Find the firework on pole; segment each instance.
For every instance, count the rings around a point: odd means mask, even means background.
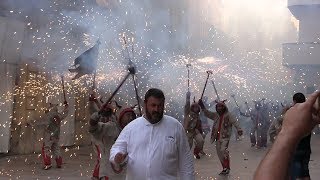
[[[187,65],[186,63],[187,71],[187,79],[188,77],[187,82],[188,92],[190,92],[190,69],[191,65],[189,62]]]
[[[215,84],[213,80],[211,80],[215,93],[217,97],[217,99],[220,103],[220,98],[217,91]]]
[[[206,81],[201,95],[200,99],[202,99],[206,88],[209,77],[213,72],[211,70],[207,70],[209,71],[206,71],[207,75]]]
[[[61,75],[61,79],[62,87],[63,94],[64,102],[66,102],[66,95],[64,83],[64,77],[65,76]]]
[[[235,98],[235,95],[233,94],[231,94],[231,96],[235,103],[238,108],[240,108],[240,107],[237,102]]]

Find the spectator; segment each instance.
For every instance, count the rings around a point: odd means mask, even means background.
[[[302,138],[308,135],[316,125],[320,123],[320,118],[319,101],[315,103],[320,96],[320,91],[313,93],[307,101],[303,103],[298,103],[296,104],[286,112],[283,123],[282,128],[276,139],[274,144],[264,158],[260,163],[254,175],[254,179],[259,180],[282,179],[288,179],[288,175],[289,163],[292,157],[295,152],[296,147]]]

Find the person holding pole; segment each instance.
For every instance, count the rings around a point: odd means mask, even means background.
[[[216,144],[216,150],[223,169],[219,175],[228,175],[230,172],[230,160],[228,148],[229,143],[232,131],[232,125],[233,127],[234,125],[237,130],[239,135],[241,136],[243,132],[238,123],[235,119],[228,111],[228,109],[224,101],[217,102],[216,107],[216,112],[211,112],[206,109],[202,99],[199,99],[198,103],[204,113],[208,118],[213,120],[214,122],[211,135],[211,143],[215,142]]]
[[[104,179],[121,180],[125,179],[124,173],[122,167],[115,167],[108,161],[111,147],[115,141],[118,137],[122,129],[134,119],[137,117],[132,107],[121,107],[117,112],[117,118],[115,113],[115,109],[109,102],[109,104],[101,106],[103,108],[98,111],[93,113],[90,119],[89,125],[89,131],[92,136],[92,143],[94,146],[94,150],[97,155],[97,162],[94,169],[92,179],[96,179],[98,180],[102,178]],[[96,98],[94,97],[90,99],[96,100]],[[91,105],[95,105],[92,102]]]
[[[58,111],[58,104],[54,104],[50,103],[45,115],[46,122],[45,123],[46,127],[44,133],[43,143],[42,150],[42,156],[44,165],[43,169],[47,170],[51,168],[52,166],[51,162],[51,158],[50,151],[55,159],[57,168],[61,168],[62,166],[62,157],[60,151],[59,143],[60,133],[60,126],[63,119],[67,117],[68,113],[68,104],[66,100],[66,96],[64,87],[64,83],[63,76],[61,78],[62,82],[62,86],[64,102],[64,108],[62,112],[60,114]]]
[[[264,134],[264,130],[266,122],[266,118],[264,115],[261,102],[259,101],[254,101],[255,105],[255,109],[250,111],[247,101],[245,104],[247,108],[247,112],[243,113],[239,108],[240,114],[241,116],[250,117],[252,121],[252,125],[250,131],[250,137],[251,147],[255,147],[255,145],[257,149],[268,146],[266,145],[267,141],[265,140],[265,136],[267,136],[267,134]]]
[[[64,101],[64,109],[61,114],[58,111],[58,104],[51,104],[50,102],[49,109],[45,115],[45,117],[47,120],[46,124],[46,128],[44,132],[43,144],[42,149],[42,155],[44,166],[43,168],[46,170],[50,169],[52,166],[51,162],[51,158],[50,151],[55,159],[57,168],[61,168],[62,166],[62,156],[61,156],[59,144],[60,130],[61,121],[68,116],[68,105],[67,101]]]
[[[203,151],[204,140],[203,136],[202,125],[200,117],[200,108],[198,104],[194,102],[190,107],[190,99],[191,95],[190,90],[190,72],[189,67],[190,69],[191,64],[187,64],[186,66],[187,68],[188,76],[187,82],[188,90],[186,96],[186,103],[184,109],[184,126],[187,136],[190,148],[191,150],[193,145],[193,141],[195,141],[194,155],[197,159],[201,159],[199,153],[205,154]]]
[[[89,123],[89,133],[91,134],[92,138],[91,137],[97,156],[97,162],[93,174],[93,179],[108,179],[113,171],[110,165],[107,161],[110,148],[121,131],[117,127],[115,113],[114,115],[114,110],[113,105],[109,104],[104,106],[97,112],[96,112],[91,115]]]
[[[203,153],[204,138],[203,140],[200,116],[200,106],[196,103],[192,103],[190,107],[190,97],[191,93],[188,91],[186,95],[186,103],[184,109],[184,127],[186,131],[187,136],[190,148],[191,149],[193,145],[193,141],[195,141],[194,155],[197,159],[201,159],[199,154],[202,150]]]

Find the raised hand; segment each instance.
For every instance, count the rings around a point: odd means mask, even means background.
[[[205,106],[202,100],[203,99],[199,99],[198,104],[201,108],[201,109],[205,109]]]
[[[191,92],[189,91],[187,91],[186,96],[189,100],[191,96]]]
[[[97,100],[94,94],[90,94],[89,99],[89,101],[97,101]]]
[[[320,95],[320,92],[315,92],[308,98],[306,102],[302,103],[298,103],[293,106],[287,111],[285,115],[281,132],[297,138],[301,138],[306,135],[310,133],[314,127],[316,125],[320,123],[320,119],[319,110],[314,107],[316,100]]]

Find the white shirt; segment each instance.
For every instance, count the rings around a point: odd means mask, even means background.
[[[172,117],[164,115],[161,121],[156,124],[152,124],[143,117],[139,117],[127,125],[122,131],[110,151],[110,161],[114,164],[114,158],[116,154],[120,152],[124,153],[128,153],[127,171],[126,180],[177,180],[179,176],[181,180],[195,180],[193,159],[184,129],[180,122]]]

